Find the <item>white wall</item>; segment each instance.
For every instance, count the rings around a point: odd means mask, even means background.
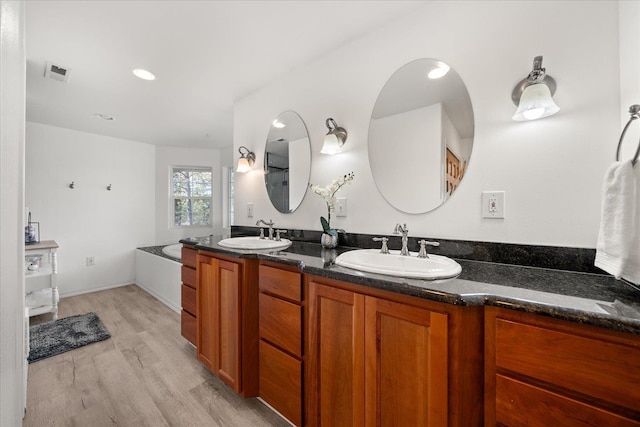
[[[620,32],[620,74],[621,112],[622,110],[620,129],[622,129],[629,119],[628,108],[634,104],[640,104],[640,61],[640,1],[621,1],[619,10]],[[621,148],[621,159],[633,158],[640,136],[640,127],[639,123],[634,123],[628,130]]]
[[[224,167],[235,168],[237,160],[239,157],[239,153],[237,159],[234,154],[238,152],[234,147],[230,145],[230,146],[220,149],[220,164]]]
[[[307,175],[310,170],[311,164],[311,157],[309,147],[309,138],[303,138],[289,141],[288,147],[289,151],[289,204],[290,208],[295,210],[303,199],[307,191]]]
[[[411,235],[458,239],[595,248],[600,212],[600,190],[604,172],[613,160],[620,129],[620,101],[618,3],[610,1],[577,2],[573,1],[471,1],[467,2],[429,2],[415,12],[359,40],[335,50],[322,59],[303,68],[237,102],[234,111],[234,146],[245,145],[257,153],[259,166],[270,124],[281,110],[294,110],[303,118],[310,132],[312,147],[311,183],[323,184],[351,170],[357,177],[339,196],[348,198],[348,218],[335,218],[333,226],[360,233],[389,234],[396,222],[407,222]],[[472,156],[463,182],[446,204],[428,214],[405,215],[388,205],[376,189],[368,163],[367,138],[370,117],[376,98],[388,78],[402,65],[419,58],[441,58],[453,67],[467,86],[474,109],[476,130]],[[260,170],[236,177],[236,225],[253,225],[256,218],[272,218],[279,227],[320,229],[318,217],[324,213],[324,201],[310,192],[294,214],[279,214],[268,202]],[[509,97],[515,84],[529,73],[535,55],[544,55],[544,65],[559,85],[554,98],[562,110],[553,117],[521,124],[510,119],[515,109]],[[350,133],[342,155],[329,156],[320,155],[325,118],[332,117]],[[480,219],[480,199],[482,190],[506,190],[506,219]],[[245,218],[247,202],[255,203],[254,219]]]
[[[213,234],[220,234],[222,230],[222,172],[220,162],[220,149],[206,149],[157,146],[156,151],[155,180],[155,236],[156,244],[164,244],[175,243],[184,237],[203,236]],[[169,175],[171,166],[196,166],[211,167],[213,180],[212,187],[213,202],[212,215],[212,227],[175,227],[171,226],[169,199],[170,187]]]
[[[367,153],[371,155],[370,167],[376,171],[376,186],[388,202],[408,213],[425,212],[439,206],[444,196],[444,169],[441,165],[444,156],[442,128],[442,103],[431,105],[373,120],[371,124],[371,146]],[[420,176],[420,192],[412,191],[412,186],[398,184],[399,177],[405,184]],[[405,147],[412,147],[408,151]]]
[[[62,296],[114,286],[133,283],[135,275],[135,247],[154,245],[154,187],[155,149],[153,145],[28,122],[26,136],[26,204],[32,212],[32,220],[40,222],[41,240],[55,239],[60,247],[58,251],[58,285]],[[95,267],[87,267],[84,260],[89,256],[95,257]],[[74,190],[68,187],[73,180],[75,184]],[[105,190],[112,183],[112,191]]]
[[[24,150],[25,82],[24,5],[21,1],[4,1],[0,2],[0,208],[0,396],[0,426],[20,426],[24,411],[23,401],[24,319],[24,213]]]

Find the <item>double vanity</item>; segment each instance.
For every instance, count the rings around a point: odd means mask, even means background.
[[[640,426],[640,314],[632,303],[640,301],[640,292],[607,276],[449,258],[431,255],[426,260],[370,249],[344,248],[325,250],[318,244],[291,240],[284,249],[257,249],[256,236],[230,240],[213,237],[183,240],[182,335],[196,346],[198,359],[233,390],[246,397],[259,397],[296,425],[419,425],[430,426],[529,425],[607,425]],[[445,264],[434,267],[437,274],[456,264],[463,271],[455,278],[431,280],[393,276],[398,262],[418,263],[422,275],[440,257]],[[379,270],[367,272],[367,264]]]

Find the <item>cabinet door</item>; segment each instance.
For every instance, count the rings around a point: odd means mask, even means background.
[[[198,256],[196,304],[196,317],[197,321],[196,334],[197,359],[210,370],[214,371],[217,344],[216,323],[218,301],[217,294],[217,260],[210,257],[202,257]]]
[[[217,292],[218,307],[216,331],[218,338],[218,347],[215,372],[221,379],[235,390],[239,392],[240,382],[240,354],[239,350],[240,322],[239,292],[240,286],[239,265],[235,263],[219,260],[216,275],[219,280]]]
[[[312,426],[364,426],[364,296],[359,294],[319,284],[310,279],[309,284],[309,336],[308,391],[308,424]]]
[[[239,345],[240,327],[240,268],[239,264],[201,255],[199,259],[197,299],[197,356],[200,361],[215,374],[236,391],[240,391],[240,349]]]
[[[447,426],[448,409],[447,315],[411,306],[372,297],[366,297],[365,308],[365,352],[366,426]]]

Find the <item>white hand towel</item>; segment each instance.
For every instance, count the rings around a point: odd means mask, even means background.
[[[634,168],[630,160],[622,162],[616,162],[606,171],[602,191],[602,201],[601,220],[596,249],[595,265],[619,279],[623,277],[636,283],[640,280],[640,263],[638,259],[640,252],[635,252],[640,245],[635,244],[634,239],[638,240],[638,229],[640,225],[637,208],[638,201]]]
[[[51,288],[43,288],[45,289],[35,290],[30,292],[26,294],[25,301],[25,305],[30,308],[34,308],[46,305],[52,305],[54,302]]]
[[[633,169],[635,177],[636,193],[635,202],[634,221],[635,219],[633,234],[630,245],[629,256],[621,274],[621,277],[633,283],[640,285],[640,163],[636,163]]]

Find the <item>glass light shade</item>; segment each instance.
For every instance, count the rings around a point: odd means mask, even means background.
[[[251,168],[251,167],[247,158],[245,157],[241,157],[238,161],[237,165],[236,172],[240,173],[244,173],[248,172]]]
[[[512,118],[516,121],[522,121],[540,119],[554,114],[559,111],[559,107],[555,103],[552,98],[551,93],[547,85],[543,83],[538,83],[526,87],[521,96],[518,108]]]
[[[325,136],[323,146],[320,153],[331,155],[342,152],[341,147],[343,144],[341,140],[334,134],[330,132]]]

